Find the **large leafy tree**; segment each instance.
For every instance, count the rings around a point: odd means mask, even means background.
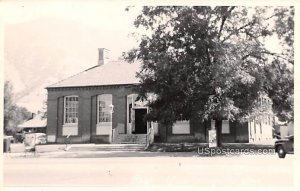
[[[18,131],[17,126],[25,120],[30,118],[31,116],[31,114],[26,108],[17,106],[14,101],[13,87],[9,81],[5,81],[4,90],[4,126],[3,131],[4,129],[4,134],[13,134]]]
[[[286,58],[289,64],[287,64],[280,59],[274,59],[271,64],[265,67],[265,73],[269,81],[266,89],[267,89],[269,95],[272,99],[274,104],[273,107],[275,112],[281,121],[293,121],[294,117],[294,79],[293,75],[294,53],[294,7],[281,7],[279,8],[275,8],[274,12],[275,20],[275,24],[274,31],[277,35],[280,41],[280,45],[282,48],[279,56]]]
[[[148,93],[155,93],[158,98],[149,103],[152,109],[148,116],[150,120],[156,120],[166,125],[172,125],[179,116],[189,119],[193,117],[197,117],[203,120],[213,118],[219,120],[223,118],[234,119],[245,119],[249,113],[254,112],[256,106],[255,101],[261,91],[267,93],[274,103],[273,108],[277,115],[290,120],[293,109],[291,99],[293,95],[293,17],[294,11],[293,7],[236,7],[232,6],[214,7],[203,6],[199,7],[143,7],[142,12],[136,19],[134,24],[138,28],[145,28],[149,32],[142,36],[138,47],[126,53],[125,57],[128,61],[141,60],[142,67],[138,74],[141,83],[138,87],[140,98],[146,98]],[[269,37],[273,37],[277,34],[281,43],[282,51],[271,51],[265,47]]]

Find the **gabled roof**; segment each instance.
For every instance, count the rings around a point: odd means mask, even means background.
[[[34,118],[27,121],[17,126],[20,128],[31,128],[42,127],[46,127],[47,123],[47,119],[46,118],[42,118],[42,116],[40,115],[36,115]]]
[[[103,65],[99,66],[95,66],[68,78],[52,85],[51,85],[46,88],[69,87],[76,87],[91,86],[114,85],[136,84],[139,83],[139,79],[136,76],[136,72],[138,72],[140,68],[140,62],[128,63],[122,60],[117,61],[111,61]]]

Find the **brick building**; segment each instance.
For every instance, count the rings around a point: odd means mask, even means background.
[[[137,96],[133,90],[134,85],[138,84],[139,80],[136,77],[136,73],[139,69],[141,63],[137,62],[130,64],[123,61],[108,61],[107,56],[108,51],[100,47],[98,65],[68,78],[57,83],[47,87],[48,93],[48,105],[47,136],[48,142],[63,143],[69,134],[73,143],[138,143],[145,142],[147,132],[151,132],[155,142],[196,142],[203,143],[208,142],[208,130],[215,126],[221,134],[220,138],[222,142],[249,142],[249,132],[247,123],[243,123],[233,122],[226,120],[219,122],[212,121],[202,122],[196,119],[188,121],[178,121],[171,127],[167,127],[143,120],[144,116],[148,111],[146,102],[136,101]]]

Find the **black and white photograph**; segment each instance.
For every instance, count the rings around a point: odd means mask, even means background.
[[[177,2],[171,1],[155,2],[89,0],[65,1],[4,0],[0,2],[1,61],[1,116],[3,120],[2,153],[2,174],[1,187],[5,189],[26,189],[51,190],[57,188],[122,188],[130,190],[134,188],[185,189],[252,189],[297,190],[297,154],[293,137],[299,132],[293,128],[299,125],[296,115],[297,79],[294,66],[297,49],[295,38],[297,7],[296,0],[283,3],[251,1],[238,2],[200,1]]]

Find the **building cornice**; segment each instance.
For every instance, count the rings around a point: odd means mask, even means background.
[[[115,84],[113,85],[108,85],[92,86],[79,86],[63,87],[48,87],[46,88],[47,90],[52,92],[53,91],[73,91],[80,90],[78,91],[85,90],[94,90],[105,89],[109,89],[126,88],[131,88],[139,84]]]

